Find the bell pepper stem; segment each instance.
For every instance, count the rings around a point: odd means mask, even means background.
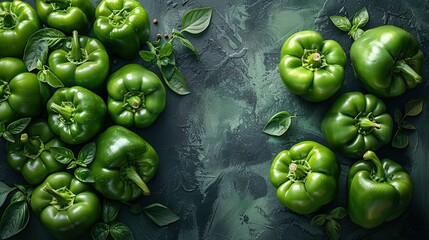
[[[363,155],[363,159],[366,160],[370,161],[375,165],[376,169],[375,176],[380,180],[386,179],[385,178],[385,173],[382,166],[380,159],[378,157],[373,151],[369,150]]]
[[[74,109],[70,107],[64,107],[59,105],[55,103],[52,103],[50,107],[50,109],[58,113],[63,118],[67,121],[71,121],[71,120],[73,116]]]
[[[71,0],[46,0],[44,1],[49,4],[53,3],[58,5],[56,6],[61,9],[65,9],[69,7],[71,4]]]
[[[403,59],[396,62],[395,69],[396,70],[412,78],[417,83],[421,83],[422,81],[422,77],[412,68],[411,68]]]
[[[127,167],[123,170],[125,170],[125,176],[132,181],[138,186],[142,189],[144,195],[146,196],[150,195],[150,191],[147,185],[146,184],[138,174],[135,169],[134,167]]]
[[[0,17],[3,18],[2,23],[4,28],[9,29],[13,28],[16,24],[16,16],[15,16],[11,13],[8,11],[3,11],[2,13],[1,11]]]
[[[43,192],[44,191],[48,193],[54,198],[55,198],[56,204],[58,204],[61,208],[65,208],[72,205],[74,200],[74,194],[73,194],[68,190],[64,191],[60,191],[53,189],[50,185],[46,184],[43,188]]]
[[[137,109],[141,106],[142,100],[139,96],[133,96],[128,99],[128,103],[133,109]]]
[[[377,123],[372,121],[365,117],[366,118],[361,118],[359,123],[361,128],[373,128],[380,129],[381,127],[381,125]]]
[[[304,178],[307,174],[304,166],[295,163],[291,163],[289,166],[289,174],[295,176],[295,179],[300,179]]]
[[[82,52],[79,40],[78,31],[74,30],[72,34],[73,34],[72,41],[71,51],[70,55],[71,59],[75,62],[80,62],[82,59]]]

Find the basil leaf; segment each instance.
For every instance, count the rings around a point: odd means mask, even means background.
[[[104,223],[96,223],[91,229],[91,235],[93,240],[103,240],[107,239],[107,238],[109,234],[109,225]]]
[[[325,224],[326,220],[326,214],[317,214],[319,215],[315,215],[311,220],[311,226],[323,226],[321,225]]]
[[[160,69],[162,73],[163,77],[167,78],[165,79],[170,79],[172,76],[175,70],[175,66],[170,64],[169,64],[165,66],[161,66],[161,69]]]
[[[95,182],[94,179],[93,175],[90,169],[82,167],[78,167],[74,172],[74,176],[80,181],[86,183],[91,183]],[[73,166],[72,168],[74,168]]]
[[[152,52],[143,50],[142,50],[138,52],[140,53],[139,54],[142,59],[146,62],[150,62],[154,60],[156,56],[156,54]]]
[[[16,187],[10,187],[4,183],[5,182],[0,181],[0,209],[6,200],[9,193],[10,193],[16,189]]]
[[[401,121],[403,116],[401,111],[397,108],[395,108],[394,113],[394,121],[399,124]]]
[[[42,78],[44,79],[40,82],[45,82],[49,85],[54,88],[57,88],[64,87],[64,85],[58,77],[48,69],[44,69],[41,71],[39,71],[38,76],[39,82],[41,77]],[[39,73],[41,73],[42,77],[41,75],[39,79]]]
[[[415,99],[406,103],[405,108],[405,116],[415,116],[419,115],[422,111],[423,105],[423,100],[421,99]]]
[[[195,56],[196,56],[198,60],[199,59],[199,55],[196,49],[189,40],[185,38],[179,37],[179,39],[182,44],[183,45],[187,48],[192,51]]]
[[[1,218],[0,223],[0,238],[5,239],[17,234],[24,229],[27,225],[29,221],[30,217],[30,213],[29,208],[26,201],[17,201],[10,204],[5,210]]]
[[[392,147],[394,147],[400,149],[406,148],[409,144],[409,140],[407,136],[403,133],[402,129],[399,129],[394,136],[391,143]]]
[[[169,78],[164,77],[163,68],[161,68],[161,72],[163,73],[163,78],[166,84],[171,90],[180,95],[186,95],[190,93],[189,89],[187,85],[183,76],[177,68],[178,67],[174,67],[174,71],[171,77]]]
[[[272,116],[269,120],[264,127],[263,132],[269,135],[276,136],[280,136],[284,134],[289,128],[291,124],[291,119],[295,117],[286,111],[281,111]]]
[[[357,27],[358,28],[360,28],[364,26],[368,23],[369,19],[369,16],[366,8],[365,7],[363,8],[355,14],[352,21],[353,21],[353,25]]]
[[[50,150],[51,154],[54,158],[54,159],[63,164],[67,164],[73,160],[74,158],[74,154],[71,150],[64,147],[51,147]]]
[[[4,131],[2,135],[4,138],[5,139],[10,142],[15,142],[15,140],[12,134],[8,131]]]
[[[76,161],[71,161],[67,167],[66,169],[72,169],[77,167],[78,165]]]
[[[120,209],[120,202],[108,199],[103,199],[102,214],[102,218],[105,223],[111,223],[117,219]]]
[[[110,228],[110,233],[113,239],[116,240],[134,240],[134,237],[132,232],[129,228],[128,226],[123,223],[119,222],[115,222]]]
[[[330,16],[330,19],[334,25],[338,28],[343,31],[348,32],[351,30],[351,26],[352,27],[350,22],[349,19],[343,16]]]
[[[129,209],[129,211],[131,214],[138,215],[142,213],[143,212],[143,208],[141,204],[133,204]]]
[[[5,123],[4,122],[0,122],[0,132],[4,132],[6,129]]]
[[[357,40],[364,32],[363,30],[359,28],[359,29],[354,30],[353,32],[353,30],[348,34],[355,40]]]
[[[17,191],[12,197],[10,201],[12,202],[10,203],[16,202],[20,202],[25,201],[27,197],[23,191]]]
[[[329,239],[332,240],[337,240],[340,238],[341,228],[340,224],[335,220],[331,220],[327,222],[326,227],[326,231]]]
[[[173,47],[171,43],[170,42],[166,42],[162,44],[159,50],[159,56],[160,58],[165,57],[166,57],[170,56],[173,52]]]
[[[89,165],[94,159],[95,158],[96,146],[95,142],[92,142],[87,144],[79,151],[76,162],[77,160],[78,164],[79,164],[83,166]]]
[[[180,38],[185,38],[184,34],[179,31],[178,30],[173,28],[172,30],[172,34],[175,35]]]
[[[7,130],[12,134],[18,134],[22,132],[28,125],[30,123],[31,119],[30,117],[25,117],[27,118],[22,118],[15,121],[14,121],[7,126]]]
[[[158,203],[154,203],[147,206],[143,208],[144,213],[157,225],[162,227],[175,222],[179,220],[180,218],[168,208],[167,207],[163,205]]]
[[[212,9],[210,8],[201,8],[197,9],[194,9],[190,11],[185,14],[182,20],[182,27],[181,32],[187,32],[193,34],[197,34],[202,32],[209,26],[211,18],[212,13]]]
[[[343,207],[337,207],[333,209],[329,212],[329,215],[334,219],[338,220],[342,219],[346,216],[347,216],[348,212],[347,214],[347,209]]]
[[[403,121],[400,126],[401,128],[409,130],[416,130],[416,127],[412,124],[408,122],[404,121]]]

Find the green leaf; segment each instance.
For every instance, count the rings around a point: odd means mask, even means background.
[[[74,154],[71,150],[64,147],[51,147],[50,150],[51,154],[54,158],[54,159],[63,164],[67,164],[74,160]]]
[[[402,116],[403,118],[402,112],[397,108],[395,108],[394,113],[394,120],[398,125],[402,120]]]
[[[87,144],[86,144],[79,152],[76,160],[78,164],[85,167],[86,166],[90,164],[94,159],[95,158],[96,146],[95,142],[91,142]]]
[[[146,62],[150,62],[154,60],[156,56],[156,54],[150,51],[142,50],[139,53],[140,57]]]
[[[352,31],[348,34],[355,40],[359,38],[364,32],[363,30],[359,28],[360,29],[357,29],[353,31]]]
[[[109,235],[109,230],[110,226],[108,224],[102,223],[96,223],[96,224],[92,226],[91,231],[91,235],[93,240],[106,240]]]
[[[2,135],[4,138],[5,139],[10,142],[15,142],[15,140],[12,134],[8,131],[4,131]]]
[[[332,240],[338,240],[340,237],[341,231],[341,227],[339,223],[335,220],[329,220],[326,225],[326,231],[329,239]]]
[[[170,42],[166,42],[162,44],[159,50],[159,58],[167,57],[171,55],[173,52],[173,47],[171,43]]]
[[[337,207],[333,209],[329,212],[329,214],[333,219],[338,220],[342,219],[346,216],[347,216],[348,213],[346,208],[342,207]]]
[[[406,148],[409,144],[409,140],[407,136],[405,135],[401,129],[399,129],[394,136],[391,143],[392,147],[400,149]]]
[[[10,201],[12,202],[10,203],[17,202],[21,202],[26,200],[27,199],[27,195],[26,197],[25,192],[20,190],[21,191],[17,191],[12,197]]]
[[[182,44],[183,45],[187,48],[192,51],[192,52],[197,58],[198,59],[199,59],[199,55],[196,49],[189,40],[185,38],[179,37],[179,39]]]
[[[102,212],[102,218],[104,222],[109,224],[116,220],[118,216],[120,209],[120,202],[108,199],[104,198],[106,199],[103,199]]]
[[[74,172],[75,177],[80,181],[86,183],[95,183],[93,175],[90,169],[83,167],[78,167]]]
[[[176,29],[173,28],[172,30],[172,34],[180,38],[186,38],[183,33],[182,33]]]
[[[286,111],[281,111],[272,116],[268,121],[264,127],[263,132],[269,135],[276,136],[280,136],[284,134],[289,128],[291,124],[291,119],[295,117]]]
[[[31,117],[25,117],[27,118],[22,118],[15,121],[14,121],[7,126],[7,130],[12,134],[18,134],[20,133],[27,127],[31,120]]]
[[[412,124],[408,122],[404,121],[403,121],[400,126],[401,128],[409,130],[416,130],[416,127]]]
[[[415,116],[419,115],[422,111],[423,105],[423,100],[421,99],[415,99],[406,103],[405,108],[405,116]]]
[[[351,24],[348,18],[343,16],[330,16],[330,19],[334,25],[338,28],[343,31],[348,32],[351,30]]]
[[[49,85],[54,88],[59,88],[64,87],[64,85],[61,81],[50,69],[46,68],[41,71],[39,71],[37,75],[40,82],[45,82]],[[42,80],[39,78],[43,78]]]
[[[4,183],[5,182],[0,181],[0,208],[2,207],[7,198],[10,193],[16,189],[16,187],[10,187]]]
[[[321,226],[325,224],[326,220],[326,214],[317,214],[319,215],[315,215],[311,220],[311,226]]]
[[[182,27],[181,32],[187,32],[193,34],[197,34],[202,32],[209,26],[211,18],[212,13],[212,9],[210,8],[201,8],[197,9],[194,9],[190,11],[185,14],[182,20]]]
[[[128,226],[123,223],[119,222],[117,222],[113,224],[112,225],[110,228],[110,233],[113,239],[116,240],[134,240],[134,237],[132,232],[129,228]]]
[[[28,205],[26,201],[17,201],[10,204],[5,210],[1,218],[0,223],[0,238],[5,239],[15,235],[23,230],[27,225],[29,221],[30,217],[30,211]]]
[[[353,25],[357,27],[355,28],[360,28],[364,26],[368,23],[369,19],[369,16],[366,8],[365,7],[363,8],[355,14],[352,21],[353,21]]]
[[[174,65],[168,64],[170,65],[162,66],[161,65],[160,71],[161,71],[164,78],[169,79],[171,78],[174,73],[175,69],[175,65]]]
[[[143,206],[140,204],[133,204],[129,209],[129,211],[131,214],[138,215],[142,213],[143,213]]]
[[[174,67],[174,71],[170,78],[167,79],[164,75],[163,70],[163,68],[161,68],[161,73],[162,71],[163,78],[166,84],[171,90],[180,95],[186,95],[190,93],[189,89],[185,80],[183,76],[177,68],[178,67]]]
[[[78,165],[76,161],[71,161],[68,165],[66,169],[72,169],[77,167]]]
[[[157,225],[162,227],[175,222],[179,220],[180,218],[168,208],[165,206],[161,204],[157,203],[153,203],[143,208],[144,213]]]
[[[0,122],[0,132],[4,132],[6,129],[5,123],[4,122]]]

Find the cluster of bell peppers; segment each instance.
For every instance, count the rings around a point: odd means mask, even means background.
[[[4,126],[22,118],[31,117],[31,122],[7,144],[7,161],[11,168],[19,173],[28,184],[35,187],[30,205],[50,234],[57,239],[74,239],[89,229],[100,218],[102,197],[119,201],[131,201],[150,193],[147,183],[155,176],[159,163],[158,155],[153,147],[139,135],[132,131],[130,127],[145,128],[151,126],[163,111],[166,103],[166,94],[163,84],[156,74],[140,65],[130,63],[113,72],[110,68],[110,57],[114,54],[126,60],[131,60],[136,56],[142,44],[149,40],[150,32],[150,22],[148,14],[141,4],[134,0],[103,0],[96,6],[89,0],[35,0],[35,8],[23,1],[15,0],[0,3],[0,42],[7,47],[0,48],[0,121]],[[39,81],[35,72],[29,72],[22,58],[28,38],[45,26],[61,31],[69,37],[57,48],[49,52],[48,69],[65,85],[57,89]],[[89,142],[95,142],[96,150],[93,162],[88,166],[93,176],[94,183],[81,182],[66,169],[66,165],[59,162],[51,151],[52,147],[65,147],[78,148]],[[95,37],[87,36],[92,26]]]
[[[270,181],[277,190],[277,196],[281,203],[294,212],[301,214],[311,214],[333,200],[337,190],[339,170],[338,155],[357,161],[348,169],[347,192],[347,202],[350,219],[359,226],[366,228],[373,228],[399,217],[405,212],[411,201],[413,187],[411,178],[401,165],[390,159],[379,159],[375,152],[392,140],[393,121],[382,98],[400,97],[407,89],[415,88],[422,80],[420,73],[423,61],[423,54],[416,39],[404,29],[390,25],[377,27],[363,32],[356,36],[350,50],[350,56],[355,76],[368,93],[357,91],[347,92],[337,96],[322,118],[321,129],[327,143],[333,150],[313,141],[306,141],[295,144],[288,150],[283,150],[275,156],[270,169]],[[318,32],[310,30],[293,33],[283,44],[280,55],[279,74],[287,89],[292,93],[310,102],[322,102],[334,96],[341,88],[344,81],[344,72],[346,65],[346,55],[344,49],[334,40],[324,40]]]

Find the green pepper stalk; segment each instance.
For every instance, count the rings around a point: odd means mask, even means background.
[[[348,208],[350,219],[356,224],[365,228],[374,228],[385,222],[394,220],[403,214],[407,209],[411,201],[412,193],[412,182],[410,177],[399,164],[389,159],[384,159],[380,160],[376,154],[372,151],[368,151],[363,155],[363,159],[356,162],[350,167],[348,177],[348,190],[347,194],[348,198]]]

